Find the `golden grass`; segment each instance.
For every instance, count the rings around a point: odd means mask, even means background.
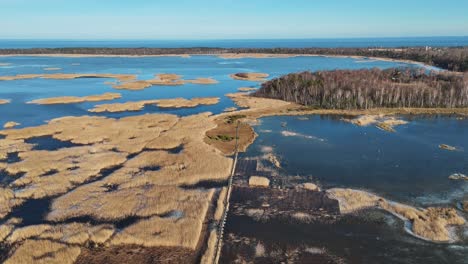
[[[10,212],[11,212],[12,208],[22,203],[21,199],[17,199],[13,190],[8,188],[4,188],[0,187],[0,219],[4,217]]]
[[[260,187],[268,187],[270,183],[269,179],[265,177],[255,176],[251,176],[249,179],[249,186]]]
[[[452,225],[464,225],[465,219],[457,214],[456,210],[452,208],[440,208],[430,207],[426,209],[419,209],[406,205],[394,202],[388,201],[381,197],[364,191],[349,189],[334,188],[326,191],[330,198],[338,200],[341,213],[350,213],[367,208],[380,208],[411,222],[412,224],[412,233],[427,240],[442,242],[446,242],[455,240],[448,227]]]
[[[4,225],[0,225],[0,243],[4,241],[6,237],[10,235],[10,234],[13,230],[14,229],[14,225],[8,224],[2,224]]]
[[[155,85],[164,86],[174,86],[183,85],[187,83],[208,85],[209,84],[215,84],[219,82],[211,78],[198,78],[191,80],[183,80],[181,75],[173,74],[157,74],[154,79],[144,80],[139,80],[135,81],[123,82],[119,84],[113,84],[112,87],[116,89],[137,90],[141,90]]]
[[[214,219],[218,221],[221,220],[222,217],[224,212],[226,195],[227,195],[227,187],[223,187],[220,192],[219,195],[217,202],[216,208],[214,216]]]
[[[27,240],[19,246],[14,252],[11,257],[6,260],[4,264],[28,264],[32,263],[39,264],[61,264],[74,263],[77,258],[81,253],[81,249],[76,246],[70,246],[60,243],[50,241],[46,240]]]
[[[116,112],[135,111],[139,111],[143,109],[146,105],[152,104],[156,104],[157,100],[141,100],[143,101],[138,101],[121,103],[117,103],[105,104],[97,105],[93,108],[87,111],[92,112],[98,113],[107,112]]]
[[[305,183],[301,185],[303,186],[302,187],[307,190],[316,191],[320,191],[320,189],[316,184],[312,183]]]
[[[86,243],[91,241],[100,244],[102,244],[109,240],[116,230],[110,225],[100,225],[94,226],[89,224],[77,223],[69,223],[71,224],[53,225],[48,225],[44,224],[28,226],[20,228],[16,228],[7,239],[6,241],[11,244],[17,243],[29,239],[44,239],[56,241],[72,245],[85,245]]]
[[[248,72],[244,73],[241,73],[231,74],[230,77],[236,80],[253,81],[257,81],[261,82],[266,81],[266,79],[269,75],[270,74],[262,73],[253,73]]]
[[[195,107],[201,105],[210,105],[219,103],[219,98],[215,97],[207,97],[205,98],[198,98],[186,99],[182,98],[166,99],[150,100],[146,100],[131,102],[107,104],[98,105],[87,111],[94,112],[112,112],[135,111],[139,111],[143,109],[145,105],[154,104],[162,108],[174,108]]]
[[[207,247],[203,255],[202,256],[200,263],[203,264],[212,264],[214,260],[216,248],[217,240],[218,238],[216,229],[212,229],[214,230],[211,230],[207,244]]]
[[[10,129],[15,127],[16,126],[20,125],[21,124],[13,121],[8,121],[10,122],[6,122],[3,127],[5,129]]]
[[[115,245],[128,244],[134,244],[146,246],[177,246],[186,247],[194,250],[197,246],[200,236],[204,220],[210,204],[213,194],[213,190],[201,192],[196,196],[184,200],[185,204],[179,204],[177,209],[183,213],[182,218],[176,218],[170,217],[162,218],[158,216],[154,216],[146,220],[141,220],[118,233],[112,238],[111,243]]]
[[[0,105],[5,104],[7,104],[11,102],[11,100],[7,99],[0,99]]]
[[[46,219],[53,221],[64,221],[74,217],[87,216],[112,222],[132,216],[144,218],[115,235],[114,226],[96,226],[85,224],[34,225],[10,230],[10,227],[1,227],[2,233],[13,246],[18,248],[10,260],[18,260],[20,254],[23,242],[28,244],[30,239],[49,240],[66,244],[70,248],[90,242],[115,245],[134,244],[145,246],[179,246],[195,249],[201,236],[202,226],[211,203],[214,190],[182,189],[180,185],[194,184],[206,180],[224,180],[228,178],[232,164],[232,160],[204,142],[204,134],[217,126],[210,112],[186,117],[161,114],[145,115],[116,119],[101,117],[66,117],[55,119],[42,126],[0,131],[6,138],[0,140],[0,153],[6,155],[12,152],[19,152],[20,161],[12,164],[1,163],[9,174],[25,173],[13,182],[16,189],[15,193],[9,189],[1,189],[1,210],[5,216],[15,205],[15,201],[22,202],[28,199],[60,195],[53,202]],[[39,136],[51,136],[58,140],[87,145],[47,151],[43,150],[33,150],[24,140]],[[102,169],[121,166],[102,179],[90,183],[82,184],[101,175]],[[180,146],[184,147],[179,153],[172,153],[168,150]],[[130,154],[137,154],[131,159],[126,158]],[[171,212],[175,213],[166,217],[161,216]]]
[[[163,108],[176,108],[191,107],[195,107],[201,105],[211,105],[219,103],[219,97],[206,97],[204,98],[193,98],[189,100],[187,99],[182,98],[168,99],[161,99],[156,102],[157,106]]]
[[[80,97],[72,96],[57,97],[49,98],[38,99],[28,102],[28,103],[45,105],[56,104],[70,104],[74,103],[93,102],[109,100],[113,100],[116,99],[121,98],[121,94],[117,93],[103,93],[105,94],[97,95],[92,95]]]

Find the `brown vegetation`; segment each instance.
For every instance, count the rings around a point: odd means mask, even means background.
[[[419,209],[406,205],[386,200],[381,197],[364,191],[349,189],[344,189],[334,188],[326,191],[330,198],[338,200],[341,213],[350,213],[367,208],[380,208],[411,222],[412,224],[412,232],[416,235],[425,239],[433,241],[442,242],[452,241],[455,239],[448,228],[450,225],[464,225],[465,219],[458,215],[455,209],[451,208],[442,208],[430,207],[426,209]]]
[[[211,105],[216,104],[220,101],[218,97],[207,97],[205,98],[196,98],[188,99],[180,98],[168,99],[146,100],[132,102],[118,103],[107,104],[97,105],[92,109],[88,110],[90,112],[114,112],[135,111],[139,111],[143,109],[145,105],[154,104],[162,108],[185,108],[196,107],[200,105]]]
[[[253,73],[248,72],[244,73],[239,73],[231,74],[230,77],[236,80],[252,81],[256,81],[261,82],[265,81],[269,74],[263,73]]]
[[[209,180],[226,180],[230,172],[233,161],[203,142],[206,131],[215,127],[214,118],[208,113],[185,117],[160,114],[146,115],[116,119],[101,117],[67,117],[55,119],[42,126],[0,131],[6,138],[0,140],[0,154],[6,155],[12,151],[18,152],[20,162],[1,164],[7,173],[20,175],[12,184],[16,191],[8,188],[1,189],[1,217],[6,216],[12,208],[29,199],[56,196],[47,217],[52,224],[35,225],[16,228],[11,224],[0,226],[1,233],[16,249],[10,261],[36,257],[34,251],[22,249],[31,239],[56,243],[67,249],[78,249],[88,243],[116,245],[139,245],[143,247],[168,246],[184,247],[193,251],[201,240],[202,228],[214,193],[214,189],[187,189],[179,187]],[[51,136],[58,140],[87,145],[59,149],[51,151],[33,150],[24,140],[39,136]],[[136,218],[114,236],[115,227],[111,224],[100,225],[99,222],[114,223],[129,218]],[[62,222],[81,217],[93,219],[97,224],[61,224]],[[59,255],[52,249],[47,249],[51,256]],[[180,151],[175,152],[171,150],[180,147]],[[54,258],[50,257],[46,259],[53,262]]]
[[[105,94],[96,95],[92,95],[80,97],[72,96],[57,97],[38,99],[29,102],[27,103],[38,104],[46,105],[53,104],[69,104],[87,102],[95,102],[99,101],[112,100],[116,99],[121,98],[121,94],[117,93],[103,93]]]
[[[12,256],[5,261],[5,264],[28,264],[32,263],[43,264],[70,264],[74,263],[81,251],[79,246],[70,246],[65,244],[54,242],[47,240],[27,240],[17,248],[14,252]]]

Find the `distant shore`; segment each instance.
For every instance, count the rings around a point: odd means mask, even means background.
[[[196,55],[207,55],[218,56],[226,59],[249,58],[284,58],[302,56],[315,56],[348,57],[359,59],[374,60],[386,60],[400,62],[415,63],[419,63],[444,69],[457,72],[461,72],[468,71],[468,46],[462,47],[439,47],[435,48],[425,47],[397,48],[206,48],[202,47],[188,48],[43,48],[21,49],[0,49],[0,56],[35,56],[58,57],[154,57],[169,56],[188,57]]]

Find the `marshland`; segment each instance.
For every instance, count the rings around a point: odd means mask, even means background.
[[[468,123],[466,76],[444,70],[459,70],[463,62],[456,61],[457,56],[447,56],[448,62],[438,59],[425,65],[412,54],[423,49],[415,49],[393,59],[413,59],[418,62],[381,60],[372,58],[303,56],[301,52],[329,55],[381,56],[378,51],[365,53],[358,49],[338,52],[314,50],[256,50],[255,53],[287,54],[279,56],[250,56],[236,53],[251,53],[255,50],[225,50],[222,54],[208,55],[212,50],[139,50],[128,51],[105,49],[106,56],[93,56],[99,49],[32,50],[36,56],[0,56],[0,124],[16,123],[0,131],[0,217],[1,260],[14,263],[35,261],[69,263],[99,263],[129,258],[149,263],[155,259],[168,262],[212,263],[216,250],[218,235],[236,143],[241,153],[235,171],[231,205],[221,246],[220,262],[281,260],[298,262],[327,261],[331,263],[396,262],[411,256],[415,261],[463,263],[468,252],[467,212],[463,210],[468,188],[467,181],[448,179],[453,173],[468,174]],[[466,52],[461,48],[441,49],[432,56],[442,53]],[[58,53],[85,54],[90,56],[46,56]],[[192,56],[158,56],[188,53]],[[440,145],[453,146],[455,150],[442,149]],[[343,95],[332,99],[326,94]],[[366,87],[370,87],[367,95],[361,92]],[[17,52],[3,49],[4,54]]]

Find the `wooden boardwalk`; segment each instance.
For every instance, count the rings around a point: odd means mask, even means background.
[[[231,196],[232,190],[233,180],[236,170],[237,163],[238,157],[238,137],[239,121],[236,127],[236,134],[235,141],[236,139],[235,148],[234,161],[231,169],[231,173],[228,182],[227,193],[224,202],[224,208],[221,220],[220,220],[217,232],[218,236],[217,235],[217,240],[215,248],[215,254],[213,260],[213,264],[218,264],[221,253],[224,229],[227,219],[229,208],[229,201]]]

